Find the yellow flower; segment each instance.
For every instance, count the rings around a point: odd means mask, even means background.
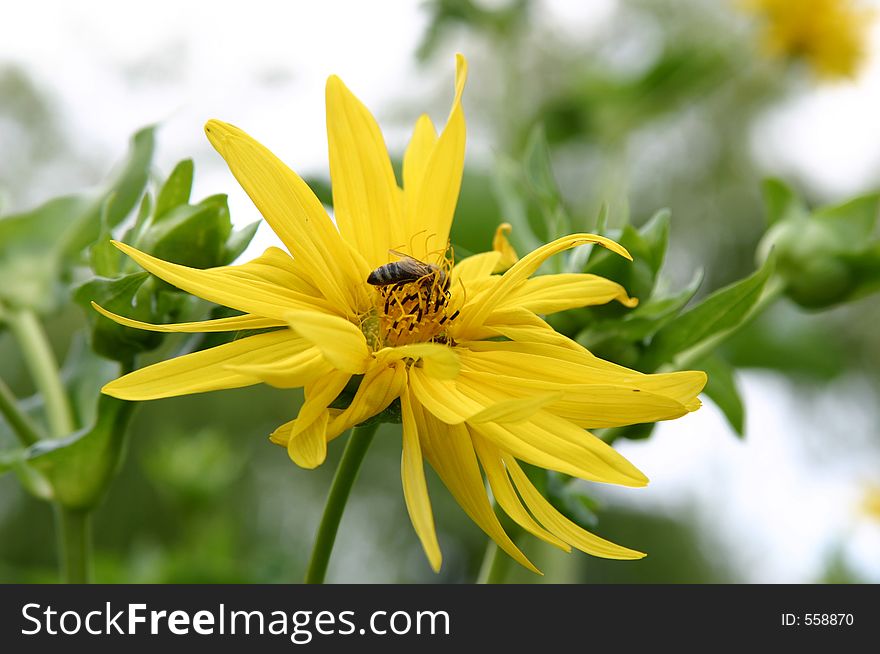
[[[587,273],[532,276],[549,256],[583,244],[598,244],[630,259],[625,249],[609,239],[588,234],[565,236],[518,259],[499,230],[499,249],[466,258],[453,266],[447,255],[449,233],[461,181],[465,146],[465,122],[461,104],[467,62],[458,56],[454,102],[445,128],[439,136],[427,115],[419,119],[404,157],[402,189],[397,183],[379,127],[372,116],[336,76],[328,78],[326,92],[330,163],[336,226],[307,185],[268,150],[238,128],[212,119],[206,126],[206,134],[289,252],[273,247],[248,264],[200,270],[165,262],[119,242],[117,246],[150,272],[185,291],[244,313],[240,316],[176,325],[150,325],[98,310],[122,325],[171,332],[205,332],[273,328],[268,331],[140,369],[105,385],[104,393],[131,400],[144,400],[266,383],[279,387],[304,387],[305,400],[296,419],[279,427],[271,436],[300,467],[313,468],[324,462],[328,442],[380,412],[399,398],[402,416],[402,483],[410,518],[433,569],[440,569],[441,559],[424,473],[425,457],[470,517],[507,553],[528,569],[538,572],[505,533],[487,496],[483,474],[498,505],[525,530],[563,549],[575,548],[600,557],[635,560],[644,554],[601,539],[566,519],[536,490],[520,466],[519,460],[587,480],[639,487],[648,479],[619,453],[585,429],[677,418],[699,407],[698,394],[707,379],[702,371],[645,375],[602,360],[555,331],[537,315],[616,300],[630,307],[636,303],[619,284]],[[350,405],[344,410],[328,408],[355,375],[363,375]],[[507,269],[502,275],[492,274],[502,262]]]
[[[826,78],[845,78],[854,76],[865,59],[867,38],[873,12],[855,0],[743,0],[744,7],[764,18],[764,43],[767,50],[772,56],[803,57],[818,76]]]
[[[880,485],[873,484],[866,487],[864,491],[861,503],[861,509],[864,515],[876,521],[880,522]]]

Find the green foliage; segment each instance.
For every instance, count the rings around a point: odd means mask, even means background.
[[[193,161],[188,159],[182,161],[177,164],[159,191],[153,216],[155,221],[159,221],[171,210],[181,205],[185,205],[189,202],[192,188],[194,169]]]
[[[63,438],[42,440],[28,449],[26,457],[31,467],[43,474],[53,488],[52,499],[71,509],[89,509],[94,507],[101,498],[116,471],[125,439],[127,423],[134,407],[133,403],[102,395],[98,397],[97,418],[94,424]]]
[[[694,365],[707,373],[708,382],[704,392],[721,410],[736,433],[742,437],[744,433],[745,409],[735,380],[733,368],[723,359],[714,355],[710,355]]]
[[[116,237],[158,257],[192,267],[212,267],[228,264],[244,251],[257,229],[256,223],[234,233],[225,196],[217,195],[190,205],[194,164],[183,160],[155,190],[155,204],[148,188],[154,147],[154,128],[148,127],[133,136],[128,156],[108,182],[97,191],[53,199],[31,211],[0,218],[0,274],[5,280],[0,289],[0,322],[5,308],[46,313],[57,310],[67,298],[83,308],[89,324],[91,351],[132,369],[136,356],[159,346],[165,338],[163,334],[124,327],[100,315],[91,305],[95,302],[109,311],[147,322],[168,322],[193,305],[189,298],[134,266],[112,243]],[[133,404],[97,393],[109,372],[75,340],[65,371],[77,423],[84,426],[71,434],[0,453],[0,472],[15,471],[24,487],[37,497],[54,500],[69,509],[90,509],[99,501],[118,465]]]
[[[101,277],[95,278],[79,287],[74,294],[73,299],[86,310],[86,315],[92,327],[91,340],[92,346],[96,353],[106,358],[119,361],[130,365],[135,355],[158,347],[162,341],[162,334],[154,332],[133,329],[122,326],[99,314],[91,307],[93,302],[112,312],[141,320],[149,320],[154,312],[152,306],[152,285],[144,286],[151,275],[145,272],[128,274],[114,279]]]
[[[880,204],[880,194],[874,193],[861,196],[839,204],[808,211],[792,190],[777,179],[765,183],[765,212],[770,226],[759,248],[759,257],[766,257],[771,250],[777,254],[779,276],[784,280],[786,295],[800,306],[810,309],[821,309],[862,297],[880,289],[880,240],[875,233]]]
[[[665,363],[674,363],[677,359],[688,357],[690,361],[696,361],[695,352],[709,352],[714,344],[737,329],[750,318],[754,309],[764,294],[773,269],[773,258],[768,258],[760,269],[750,276],[715,292],[692,308],[676,317],[663,326],[651,340],[650,349],[645,358],[647,367],[655,369]]]

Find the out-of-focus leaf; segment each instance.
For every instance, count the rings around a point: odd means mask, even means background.
[[[19,463],[26,459],[26,448],[18,448],[16,449],[0,451],[0,475],[11,470]]]
[[[744,427],[745,409],[735,380],[733,368],[723,359],[712,354],[693,366],[704,371],[708,374],[708,382],[704,390],[705,394],[720,408],[727,420],[738,436],[742,437],[744,433]]]
[[[156,202],[156,206],[153,215],[154,221],[158,222],[172,209],[178,206],[187,204],[190,198],[193,180],[194,165],[192,160],[187,159],[179,162],[175,167],[159,191]]]
[[[671,213],[669,209],[663,209],[656,212],[647,223],[639,229],[639,233],[646,244],[652,270],[655,278],[659,272],[664,262],[668,244]]]
[[[236,260],[246,249],[255,235],[260,224],[259,220],[251,223],[239,230],[234,231],[229,237],[226,242],[223,264],[230,264]]]
[[[207,268],[220,265],[224,262],[226,250],[226,242],[231,232],[231,223],[225,196],[214,196],[204,200],[197,205],[181,205],[169,211],[161,221],[150,226],[142,237],[140,245],[144,250],[163,260],[195,268]]]
[[[326,206],[333,207],[333,203],[332,190],[330,180],[325,177],[312,176],[303,179],[309,187],[322,203]]]
[[[807,377],[814,381],[824,382],[844,372],[853,354],[845,342],[836,337],[832,327],[822,320],[806,320],[804,313],[793,304],[776,303],[756,317],[755,321],[745,326],[721,346],[722,355],[736,368],[761,368],[780,371],[790,376]]]
[[[57,306],[60,287],[70,266],[80,261],[82,251],[99,238],[102,230],[102,219],[107,228],[112,228],[128,214],[140,198],[147,180],[153,151],[153,128],[147,128],[134,135],[127,159],[110,183],[98,191],[55,198],[32,210],[0,218],[0,288],[0,302],[16,307],[28,308],[45,314]]]
[[[599,506],[598,502],[587,494],[580,480],[574,479],[562,474],[552,471],[546,471],[546,494],[551,503],[564,515],[580,526],[586,528],[594,528],[598,523],[598,514]]]
[[[67,241],[64,251],[65,256],[74,257],[82,250],[97,239],[101,228],[101,209],[107,201],[105,218],[108,227],[113,228],[131,213],[141,198],[149,177],[155,142],[154,136],[155,126],[149,126],[138,131],[131,139],[128,155],[104,191],[94,199],[89,211],[78,220]]]
[[[653,432],[657,423],[642,423],[638,424],[610,428],[603,431],[601,437],[603,441],[612,444],[618,439],[623,438],[629,440],[643,440],[649,438]]]
[[[857,254],[844,254],[840,256],[854,273],[855,283],[847,299],[856,299],[880,290],[880,241],[868,249]]]
[[[871,235],[877,220],[880,203],[880,194],[873,193],[855,198],[841,204],[822,208],[814,212],[812,218],[828,226],[835,238],[837,247],[844,251],[852,252],[861,250]]]
[[[60,251],[66,235],[83,217],[91,212],[95,200],[84,196],[66,196],[51,200],[33,210],[23,213],[0,218],[0,278],[3,282],[0,286],[0,302],[13,307],[29,308],[41,313],[49,312],[55,307],[62,269]]]
[[[653,338],[645,358],[645,364],[654,369],[665,363],[672,362],[677,356],[699,347],[704,347],[734,330],[750,317],[753,308],[760,298],[773,270],[774,260],[771,256],[758,271],[746,278],[719,290],[710,295],[697,305],[668,323]]]
[[[543,241],[535,233],[530,223],[526,201],[522,195],[520,167],[517,162],[502,159],[498,161],[494,171],[493,183],[495,192],[499,205],[499,222],[506,222],[511,224],[512,228],[509,238],[517,252],[529,252],[541,246]],[[471,250],[480,251],[485,248],[470,247]],[[492,233],[495,226],[491,225]]]
[[[129,362],[133,356],[141,352],[153,349],[161,343],[163,334],[122,326],[97,313],[91,306],[92,301],[115,313],[142,320],[149,320],[152,313],[149,300],[137,303],[134,299],[149,277],[149,272],[133,273],[117,279],[96,278],[80,286],[74,293],[74,301],[83,307],[92,326],[92,348],[100,355],[115,361]]]
[[[539,124],[533,130],[529,137],[524,156],[524,162],[525,178],[537,200],[545,205],[549,210],[559,202],[560,194],[552,168],[550,153],[543,127]]]
[[[149,225],[152,213],[153,202],[151,193],[147,192],[142,198],[135,223],[129,229],[125,231],[122,240],[123,242],[137,246],[140,245],[139,241],[141,236]]]
[[[100,394],[98,401],[97,422],[64,438],[43,440],[28,448],[27,457],[30,464],[50,480],[54,493],[54,498],[67,508],[78,509],[92,508],[99,501],[118,465],[126,431],[125,427],[135,404]]]
[[[98,276],[113,277],[118,273],[121,262],[121,253],[112,243],[112,234],[108,225],[107,210],[111,199],[107,198],[102,208],[101,228],[98,238],[90,248],[89,253],[91,268]]]
[[[807,208],[791,189],[781,180],[774,178],[769,178],[764,181],[762,187],[767,221],[770,226],[785,220],[795,220],[807,216]]]

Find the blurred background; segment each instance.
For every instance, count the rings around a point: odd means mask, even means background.
[[[195,160],[195,198],[227,192],[233,222],[241,227],[260,217],[202,134],[205,120],[216,117],[242,127],[320,189],[328,185],[323,88],[327,75],[336,73],[377,115],[392,154],[400,157],[415,119],[425,110],[441,125],[451,102],[455,51],[467,55],[471,69],[464,104],[469,127],[466,172],[452,241],[466,251],[488,250],[496,225],[521,209],[514,169],[526,154],[536,126],[543,128],[560,194],[578,229],[591,224],[604,203],[611,224],[628,219],[638,226],[664,206],[673,212],[665,278],[671,287],[682,287],[702,268],[701,296],[753,271],[755,248],[765,229],[760,180],[781,177],[813,205],[830,204],[880,187],[880,22],[862,19],[864,52],[852,54],[837,43],[845,27],[818,23],[831,52],[814,51],[797,42],[785,51],[761,10],[784,0],[713,2],[705,0],[447,0],[385,4],[333,1],[314,3],[154,2],[138,13],[124,3],[34,1],[6,7],[0,29],[0,207],[3,213],[22,211],[57,195],[96,185],[123,155],[130,135],[144,125],[159,123],[155,167],[165,176],[182,157]],[[599,535],[650,553],[642,562],[613,562],[550,551],[534,541],[523,546],[551,582],[880,582],[880,301],[871,296],[818,314],[781,301],[724,346],[724,356],[735,366],[747,413],[741,438],[713,404],[657,429],[648,440],[615,443],[652,480],[644,490],[589,487]],[[142,404],[135,417],[124,465],[94,520],[97,582],[286,582],[300,580],[342,442],[332,443],[327,463],[316,471],[300,470],[266,436],[296,413],[301,392],[256,387]],[[486,541],[433,475],[428,476],[445,564],[440,575],[432,574],[408,520],[399,483],[399,425],[380,429],[344,517],[328,580],[364,582],[460,582],[474,579]],[[51,582],[57,578],[51,507],[26,495],[11,474],[0,478],[0,582]],[[80,308],[70,307],[47,322],[56,355],[63,361],[85,319]],[[0,375],[21,398],[33,393],[13,341],[0,333]],[[262,225],[245,259],[276,241]],[[792,2],[803,15],[827,1]],[[515,571],[511,580],[535,582],[526,571]],[[12,440],[0,423],[0,446]]]

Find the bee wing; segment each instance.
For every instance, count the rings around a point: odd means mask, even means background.
[[[400,261],[396,262],[399,271],[415,277],[421,277],[430,274],[433,269],[427,264],[407,254],[391,249],[388,251],[396,256],[400,257]]]

